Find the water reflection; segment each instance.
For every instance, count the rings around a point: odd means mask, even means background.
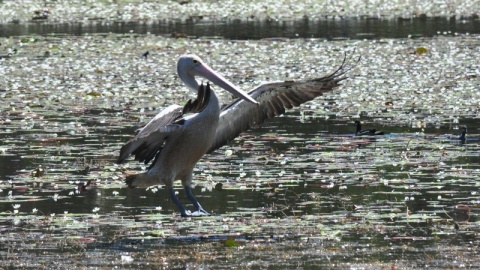
[[[181,36],[191,36],[210,37],[215,36],[228,39],[254,39],[282,37],[287,38],[324,38],[328,39],[343,38],[359,39],[380,38],[405,38],[409,36],[430,37],[440,33],[461,34],[468,33],[473,34],[480,33],[480,20],[474,19],[457,20],[448,18],[423,18],[387,20],[364,18],[348,18],[350,19],[325,20],[273,21],[247,21],[235,20],[227,22],[210,22],[195,21],[147,23],[121,22],[102,23],[100,22],[51,24],[39,22],[24,24],[0,24],[0,37],[31,35],[47,35],[51,34],[82,35],[101,33],[127,33],[163,35],[169,35],[177,33]]]

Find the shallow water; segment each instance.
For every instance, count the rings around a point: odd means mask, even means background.
[[[467,34],[443,34],[422,38],[348,40],[302,39],[244,40],[175,38],[131,32],[124,34],[94,34],[78,36],[36,35],[0,38],[0,95],[1,99],[0,194],[1,266],[60,268],[78,267],[173,268],[313,268],[317,266],[345,268],[478,268],[480,151],[479,95],[480,73],[476,59],[480,52],[479,36]],[[263,81],[311,78],[332,72],[340,64],[344,54],[363,57],[338,90],[268,122],[201,160],[195,171],[195,193],[203,206],[214,214],[209,217],[182,219],[163,189],[129,190],[124,188],[123,179],[127,171],[141,171],[145,167],[132,161],[122,165],[113,164],[119,149],[139,127],[170,103],[182,104],[191,97],[173,72],[176,58],[185,52],[195,52],[213,67],[244,89],[249,89]],[[387,135],[375,138],[353,137],[353,120],[362,119],[365,128],[372,127],[386,131]],[[458,140],[459,128],[467,125],[467,140],[464,145]],[[151,53],[147,60],[141,56],[147,50]],[[222,190],[214,189],[221,182]]]

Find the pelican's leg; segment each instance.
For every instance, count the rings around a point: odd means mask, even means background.
[[[178,198],[177,197],[175,193],[175,191],[172,186],[172,188],[169,189],[170,196],[172,201],[176,204],[177,208],[180,210],[181,214],[182,217],[186,217],[188,216],[185,208]]]
[[[207,211],[204,210],[200,204],[193,195],[192,190],[190,186],[185,186],[185,190],[187,198],[191,201],[194,206],[196,211],[203,214],[210,215]]]

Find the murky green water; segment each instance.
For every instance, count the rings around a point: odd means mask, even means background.
[[[28,35],[0,39],[0,96],[1,100],[0,193],[1,267],[63,268],[78,267],[167,268],[314,268],[319,266],[335,268],[478,268],[480,148],[479,143],[480,72],[477,61],[480,51],[478,35],[441,34],[426,38],[349,40],[303,39],[245,40],[172,38],[159,35],[130,33],[125,34],[55,35]],[[132,161],[121,166],[113,164],[118,151],[135,130],[169,104],[181,104],[191,97],[175,74],[176,57],[187,52],[198,53],[213,67],[244,89],[249,89],[264,81],[311,78],[331,72],[340,64],[345,52],[363,58],[338,90],[266,123],[201,160],[195,171],[195,193],[204,207],[214,214],[209,217],[183,219],[178,216],[164,189],[126,190],[122,181],[126,172],[144,170],[143,166]],[[375,138],[354,138],[353,120],[364,121],[364,127],[384,130],[388,135]],[[468,126],[467,142],[463,144],[457,139],[462,126]],[[147,60],[141,56],[147,50],[151,53]],[[224,187],[220,190],[214,188],[219,182]]]

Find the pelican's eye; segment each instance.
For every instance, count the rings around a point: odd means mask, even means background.
[[[197,64],[198,62],[199,64],[199,61],[195,59],[193,59],[193,63]]]

